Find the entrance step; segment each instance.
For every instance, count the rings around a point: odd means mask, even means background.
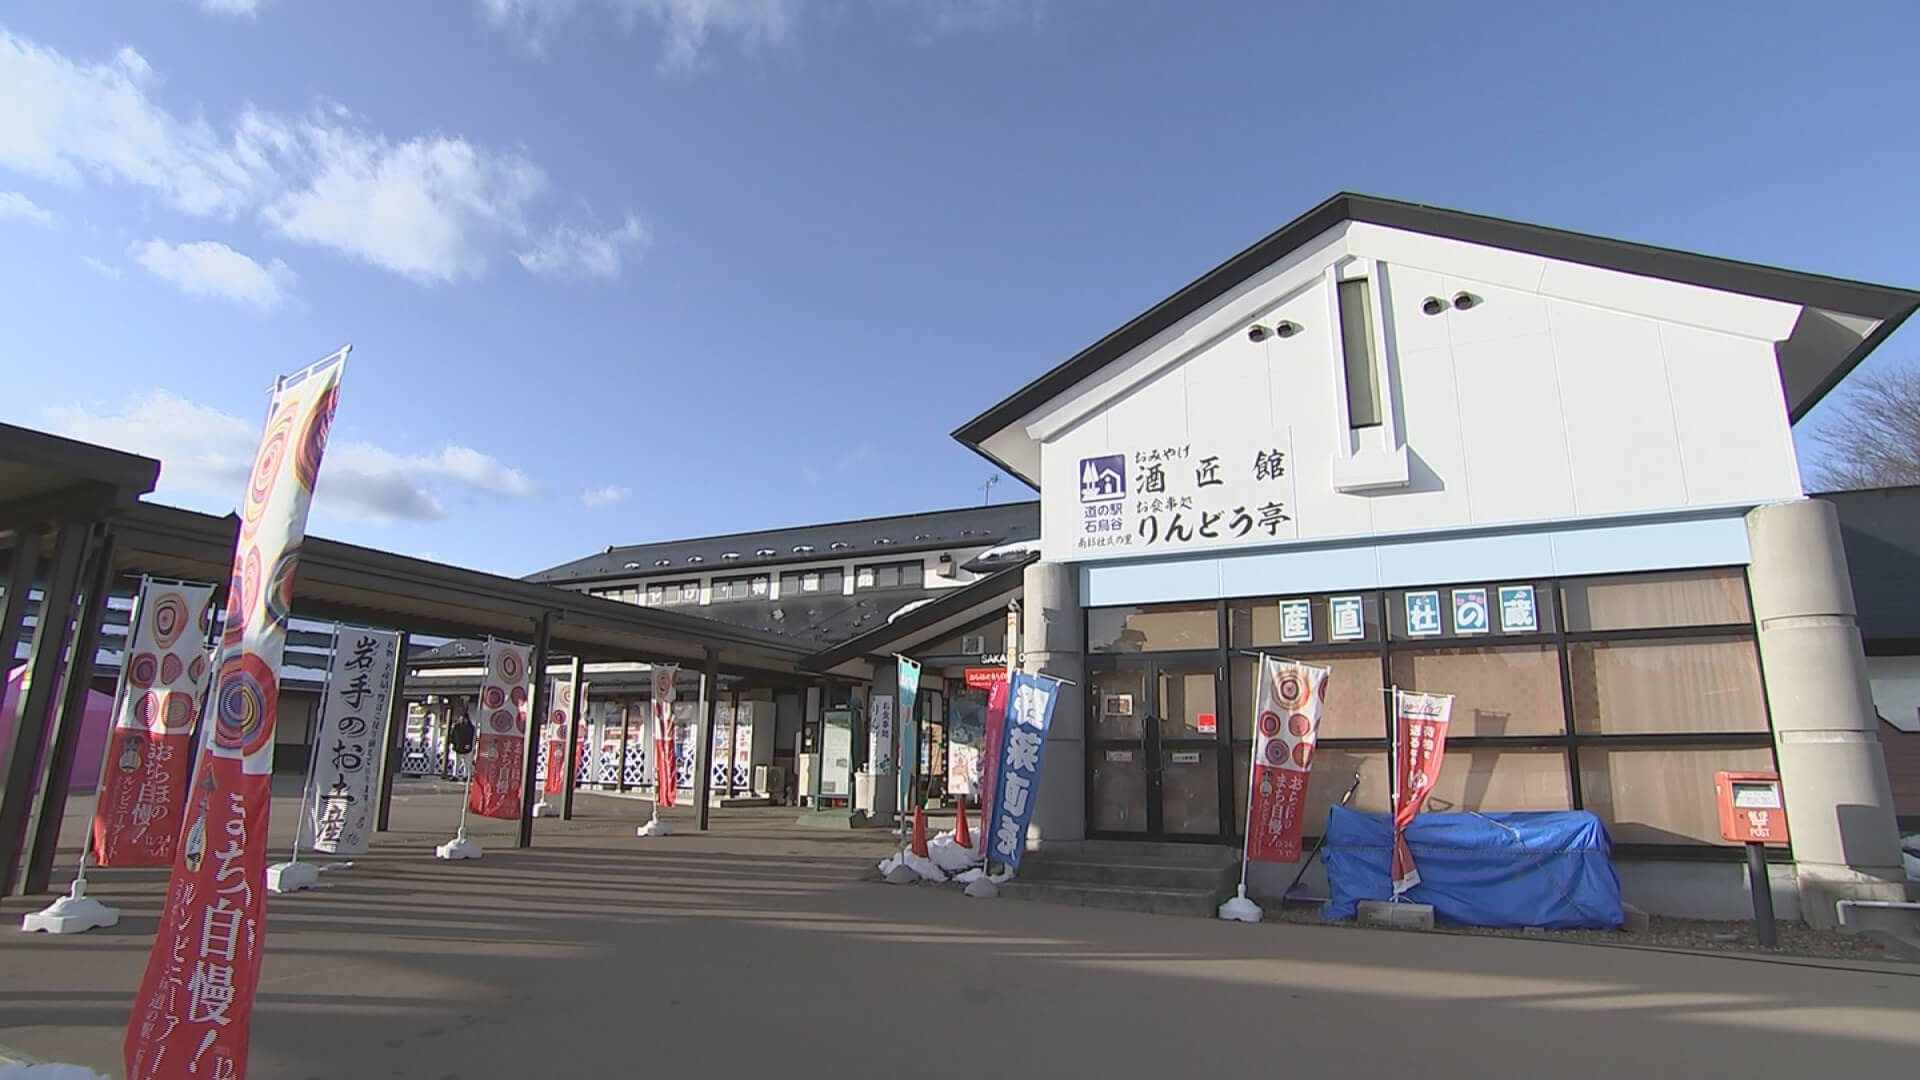
[[[1026,900],[1065,905],[1131,911],[1155,914],[1212,917],[1223,897],[1222,891],[1206,889],[1149,889],[1127,886],[1024,880],[1017,879],[1000,885],[1000,894],[1003,898]]]
[[[1097,841],[1071,844],[1052,844],[1028,854],[1016,880],[1001,887],[1003,896],[1047,902],[1167,914],[1210,915],[1238,881],[1239,852],[1235,849],[1209,845]]]

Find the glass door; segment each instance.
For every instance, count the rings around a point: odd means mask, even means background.
[[[1225,745],[1219,723],[1216,657],[1208,653],[1201,657],[1116,658],[1095,666],[1090,673],[1088,828],[1093,834],[1169,839],[1218,840],[1223,838],[1222,782]]]

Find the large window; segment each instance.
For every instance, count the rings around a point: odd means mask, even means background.
[[[1771,730],[1743,568],[1568,579],[1498,580],[1405,588],[1090,610],[1085,614],[1094,703],[1168,698],[1144,682],[1145,671],[1180,671],[1179,699],[1203,702],[1193,707],[1137,707],[1127,715],[1090,703],[1089,733],[1094,739],[1137,739],[1134,748],[1090,748],[1092,829],[1113,832],[1140,831],[1141,812],[1132,803],[1171,762],[1150,760],[1160,739],[1218,739],[1231,753],[1211,754],[1233,795],[1223,833],[1238,834],[1244,822],[1259,652],[1332,668],[1308,802],[1311,832],[1358,775],[1361,783],[1351,805],[1373,811],[1387,808],[1392,687],[1454,694],[1447,759],[1426,808],[1432,811],[1590,810],[1607,823],[1615,844],[1673,849],[1721,844],[1711,797],[1714,771],[1773,769]],[[1216,667],[1225,683],[1212,695],[1201,694],[1206,667]],[[1226,715],[1217,727],[1202,717],[1215,706]]]
[[[913,588],[918,590],[923,584],[923,563],[917,560],[890,563],[862,565],[855,568],[855,587],[857,591]]]
[[[768,597],[770,588],[770,577],[766,574],[756,574],[713,579],[712,588],[712,603],[753,599],[764,599]]]
[[[1373,335],[1373,315],[1370,282],[1363,277],[1339,281],[1338,286],[1338,301],[1349,427],[1355,429],[1382,426],[1383,415]]]
[[[838,568],[787,572],[780,575],[780,594],[782,599],[821,594],[836,595],[843,593],[844,583],[844,572]]]
[[[1093,653],[1122,653],[1216,648],[1219,643],[1219,618],[1217,604],[1199,604],[1095,609],[1087,611],[1087,647]]]
[[[649,583],[646,587],[646,603],[651,606],[670,606],[697,605],[700,601],[700,582],[696,579],[682,581]]]

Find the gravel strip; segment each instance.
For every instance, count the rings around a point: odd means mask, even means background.
[[[1639,934],[1593,930],[1548,931],[1494,929],[1442,924],[1433,932],[1463,935],[1539,939],[1593,944],[1796,957],[1874,961],[1898,961],[1903,959],[1865,936],[1831,931],[1815,931],[1799,921],[1777,921],[1779,948],[1767,949],[1756,944],[1752,923],[1652,917],[1649,932]],[[1298,924],[1358,928],[1356,923],[1326,920],[1319,915],[1317,906],[1291,905],[1281,909],[1267,908],[1267,918]]]

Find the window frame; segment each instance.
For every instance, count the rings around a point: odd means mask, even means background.
[[[1215,656],[1219,683],[1216,693],[1223,818],[1232,822],[1233,836],[1244,842],[1244,821],[1239,819],[1234,795],[1236,755],[1253,740],[1234,736],[1236,714],[1249,690],[1233,675],[1234,659],[1243,654],[1283,654],[1290,648],[1319,656],[1367,652],[1379,656],[1381,687],[1393,685],[1394,652],[1515,645],[1550,645],[1559,667],[1563,731],[1552,734],[1449,737],[1448,745],[1466,748],[1489,746],[1517,750],[1560,749],[1571,809],[1585,809],[1588,801],[1582,787],[1581,748],[1767,750],[1778,768],[1769,695],[1754,622],[1569,632],[1566,628],[1565,586],[1591,579],[1619,579],[1640,576],[1631,572],[1606,574],[1470,581],[1392,588],[1337,589],[1307,594],[1223,598],[1214,601],[1218,626],[1218,648],[1086,653],[1090,667],[1116,666],[1129,660],[1168,660]],[[1583,643],[1626,643],[1689,638],[1741,638],[1754,643],[1765,727],[1746,731],[1583,733],[1576,727],[1570,646]],[[1452,629],[1445,607],[1453,589],[1478,587],[1488,586],[1490,618],[1497,621],[1499,585],[1533,584],[1540,621],[1551,626],[1537,633],[1489,633],[1411,637],[1395,626],[1389,604],[1407,592],[1440,591],[1443,601],[1443,631]],[[1323,642],[1318,624],[1311,643],[1254,645],[1237,643],[1232,636],[1234,607],[1304,598],[1315,604],[1316,618],[1328,596],[1362,595],[1363,606],[1378,614],[1379,627],[1365,641]],[[1702,861],[1731,861],[1745,857],[1738,844],[1616,844],[1621,853]],[[1391,696],[1382,693],[1380,737],[1320,739],[1328,749],[1390,752],[1393,715]],[[1749,613],[1753,610],[1748,566],[1683,567],[1681,571],[1738,572]],[[1095,735],[1094,695],[1089,694],[1084,720],[1089,771],[1096,742],[1109,741]],[[1165,604],[1116,605],[1133,609],[1193,606],[1204,601],[1170,601]],[[1767,851],[1770,861],[1791,862],[1791,846]],[[1082,611],[1083,640],[1091,642],[1091,609]],[[1093,822],[1092,785],[1086,784],[1088,823]],[[1676,570],[1644,571],[1650,577]]]
[[[853,588],[855,592],[895,591],[911,589],[925,590],[926,570],[924,559],[907,559],[875,563],[856,564],[852,571]],[[893,570],[895,579],[893,584],[880,584],[880,571]],[[913,567],[918,579],[910,585],[904,582],[904,572],[907,567]],[[874,584],[862,585],[860,581],[863,573],[870,573],[874,579]]]

